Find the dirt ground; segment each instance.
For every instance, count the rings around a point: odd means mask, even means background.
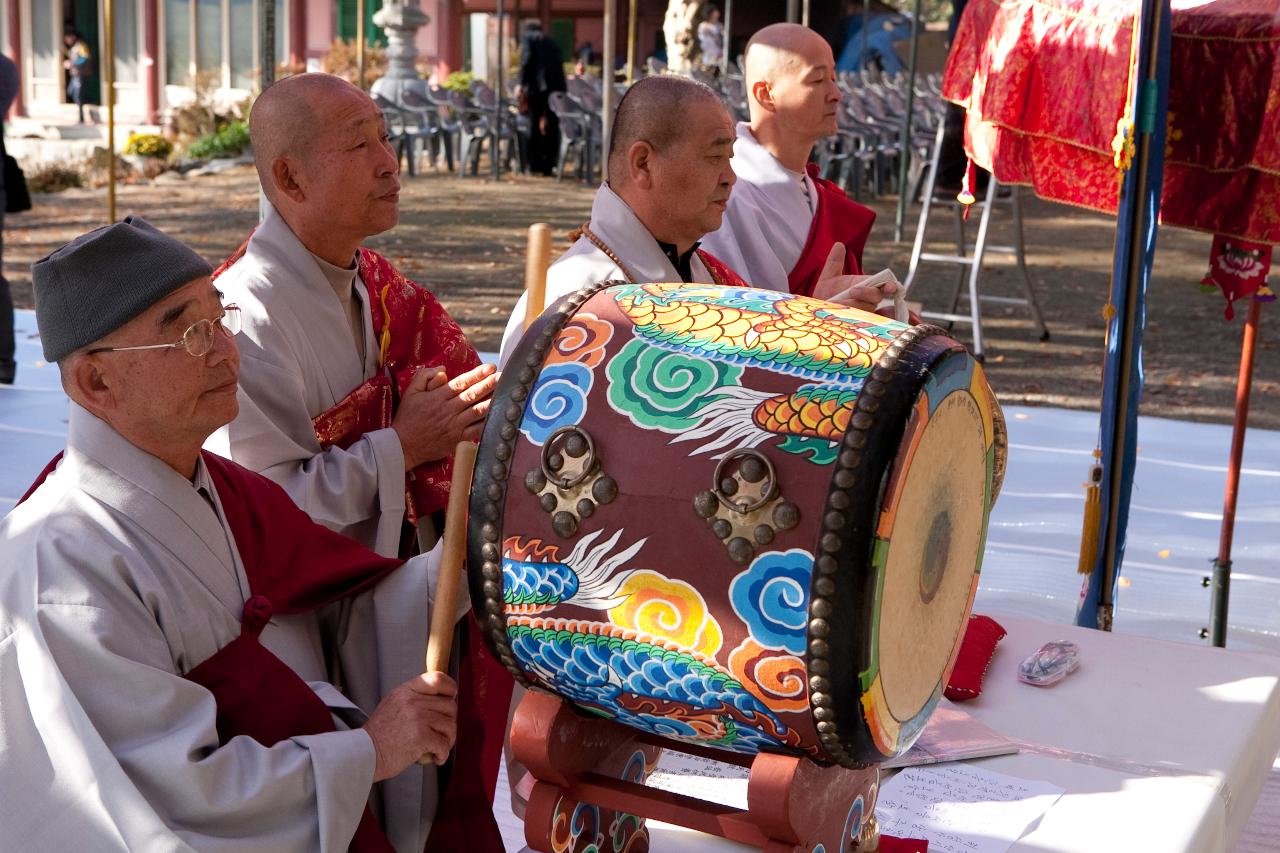
[[[516,177],[498,182],[430,174],[404,179],[399,227],[370,240],[369,245],[392,258],[407,275],[431,287],[480,349],[496,350],[510,308],[522,287],[526,228],[532,221],[550,222],[556,235],[553,256],[565,247],[565,235],[587,218],[593,190],[578,182]],[[984,306],[988,374],[1005,404],[1049,405],[1083,409],[1097,409],[1105,329],[1102,312],[1108,298],[1114,219],[1029,198],[1025,205],[1027,262],[1051,332],[1050,340],[1042,343],[1025,309],[1006,305]],[[1227,423],[1232,417],[1246,303],[1239,303],[1235,321],[1225,322],[1221,296],[1201,294],[1196,286],[1206,267],[1210,237],[1178,229],[1162,229],[1158,239],[1154,277],[1150,290],[1144,352],[1147,382],[1140,410],[1145,415]],[[220,174],[118,188],[117,214],[135,212],[182,239],[216,263],[238,246],[257,220],[256,176],[248,166]],[[81,233],[106,222],[107,208],[105,190],[75,190],[35,198],[33,211],[5,218],[4,271],[19,307],[31,307],[29,264]],[[1263,305],[1249,425],[1280,430],[1280,306]],[[888,266],[904,279],[912,246],[892,243],[894,199],[871,202],[880,216],[864,257],[869,272]],[[925,266],[911,298],[940,311],[956,279],[955,267]],[[996,258],[984,275],[984,293],[1019,296],[1018,274],[1010,259]],[[940,212],[929,229],[932,251],[953,250],[953,221]],[[993,240],[1004,244],[1011,239],[1004,222],[993,225]],[[914,235],[917,212],[908,211],[906,240]],[[969,329],[957,326],[957,337],[969,344]],[[976,215],[968,229],[976,234]]]

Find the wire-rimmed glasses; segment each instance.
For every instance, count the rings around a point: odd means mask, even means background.
[[[180,341],[168,344],[162,344],[96,348],[86,353],[91,355],[96,353],[138,350],[182,348],[193,357],[203,357],[212,350],[215,340],[215,327],[220,326],[230,338],[239,332],[241,327],[240,308],[233,304],[224,307],[217,318],[198,320],[185,330]]]

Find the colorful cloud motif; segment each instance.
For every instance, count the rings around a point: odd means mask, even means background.
[[[728,669],[745,687],[774,712],[807,711],[808,703],[806,684],[807,674],[804,662],[796,656],[765,649],[748,636],[729,656]]]
[[[557,428],[579,424],[586,411],[588,398],[592,385],[592,372],[585,366],[574,362],[547,365],[541,372],[536,383],[529,396],[520,428],[534,444],[541,445]]]
[[[546,360],[548,364],[575,362],[590,368],[598,366],[605,358],[605,347],[612,338],[614,331],[612,324],[601,320],[594,314],[587,312],[577,314],[563,326],[556,338]]]
[[[722,634],[718,624],[708,611],[705,601],[699,592],[683,581],[669,579],[650,570],[640,570],[633,573],[616,594],[625,597],[624,602],[608,611],[611,624],[662,639],[675,646],[714,660],[722,644]]]
[[[742,367],[719,363],[703,357],[665,350],[640,339],[633,339],[624,346],[606,367],[609,383],[608,401],[615,410],[627,416],[638,427],[678,433],[695,426],[702,421],[701,409],[722,396],[715,392],[723,386],[737,386],[743,371]]]
[[[800,654],[805,651],[810,582],[813,568],[813,556],[800,548],[783,552],[767,552],[757,557],[750,566],[734,578],[730,586],[730,598],[736,613],[746,625],[752,638],[764,648]]]

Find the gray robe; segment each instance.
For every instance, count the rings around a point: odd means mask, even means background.
[[[637,282],[681,282],[680,275],[649,232],[626,203],[606,184],[602,184],[594,198],[589,228],[622,262]],[[627,281],[629,276],[611,259],[583,235],[548,268],[543,309],[552,305],[561,298],[585,286],[607,280]],[[504,367],[523,334],[527,294],[522,294],[511,314],[501,344],[499,365]],[[690,263],[694,281],[702,283],[715,281],[696,252]]]
[[[703,246],[755,287],[790,292],[789,275],[799,261],[808,241],[816,210],[818,191],[808,174],[791,172],[757,141],[746,122],[737,124],[737,136],[734,146],[733,168],[737,178],[720,228],[703,239]]]
[[[377,372],[377,350],[366,287],[357,275],[353,288],[360,299],[367,346],[362,354],[353,349],[352,332],[346,311],[316,261],[275,210],[268,205],[267,217],[251,238],[245,255],[214,282],[228,302],[240,306],[243,328],[237,339],[241,356],[238,418],[212,436],[206,447],[276,481],[317,522],[353,538],[384,556],[396,556],[405,508],[405,473],[402,447],[393,428],[371,431],[346,449],[334,446],[321,450],[311,419],[332,407]]]
[[[0,824],[4,850],[346,850],[371,791],[375,752],[361,725],[365,714],[328,681],[340,676],[349,695],[375,692],[378,680],[404,680],[421,670],[435,555],[423,555],[388,575],[373,591],[314,614],[274,618],[261,633],[261,642],[309,682],[344,730],[291,739],[267,748],[244,736],[219,747],[213,694],[182,676],[238,636],[248,584],[232,535],[221,520],[221,499],[200,463],[194,483],[210,492],[208,501],[168,465],[138,449],[87,411],[72,403],[66,457],[33,497],[0,521]],[[396,849],[421,851],[434,807],[435,774],[416,765],[385,784],[377,806]],[[414,615],[373,625],[368,616],[379,595],[415,602]]]

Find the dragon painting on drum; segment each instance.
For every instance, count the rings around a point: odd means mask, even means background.
[[[763,290],[702,285],[639,284],[585,288],[543,315],[522,340],[496,391],[473,482],[469,548],[472,594],[493,651],[522,683],[551,691],[587,711],[666,738],[745,753],[787,752],[850,767],[883,761],[909,748],[941,696],[976,589],[987,519],[1002,476],[1005,443],[999,410],[978,363],[939,329],[915,327],[822,301]]]

